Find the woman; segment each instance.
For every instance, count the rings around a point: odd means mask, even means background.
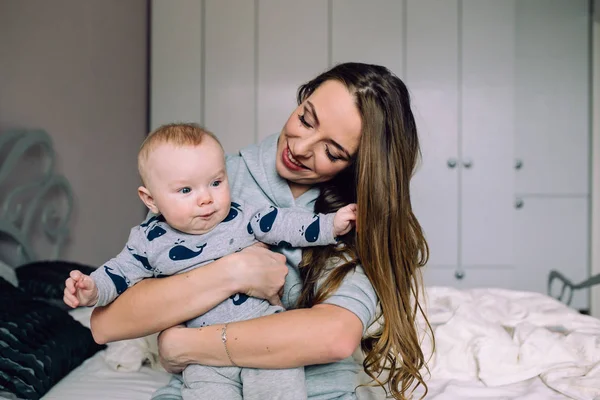
[[[144,335],[166,329],[161,335],[160,346],[164,364],[169,371],[176,372],[193,363],[218,366],[236,365],[257,368],[287,368],[305,366],[309,398],[330,399],[355,399],[357,366],[351,356],[360,343],[366,355],[363,366],[368,375],[379,380],[396,399],[405,399],[416,383],[425,385],[419,370],[426,365],[416,326],[417,311],[422,312],[419,304],[420,268],[426,262],[428,250],[421,228],[411,209],[409,184],[419,156],[419,144],[408,92],[403,82],[384,67],[357,63],[345,63],[335,67],[298,88],[298,106],[279,133],[227,160],[232,197],[239,196],[251,202],[268,202],[281,207],[296,205],[313,209],[317,212],[331,212],[351,202],[358,203],[356,230],[345,236],[340,246],[314,248],[301,253],[299,249],[279,249],[287,258],[289,268],[285,267],[283,257],[264,248],[252,247],[185,274],[157,280],[147,280],[131,288],[108,308],[95,310],[92,319],[92,330],[96,341],[106,342]],[[228,297],[240,292],[276,303],[285,276],[282,301],[288,312],[227,325],[227,343],[222,342],[223,325],[199,330],[174,326],[205,312]],[[381,323],[376,332],[364,333],[375,320]],[[389,368],[389,374],[380,374],[384,368]]]

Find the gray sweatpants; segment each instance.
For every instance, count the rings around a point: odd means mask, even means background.
[[[306,400],[307,396],[304,373],[304,368],[284,369],[262,369],[231,367],[211,367],[199,365],[191,365],[184,370],[183,377],[184,385],[181,390],[182,400]]]

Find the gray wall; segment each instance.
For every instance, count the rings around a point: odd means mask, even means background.
[[[130,228],[144,216],[145,211],[137,196],[136,152],[146,133],[147,113],[147,0],[0,0],[0,129],[38,127],[47,130],[53,139],[57,156],[57,168],[72,184],[75,197],[71,236],[62,258],[96,265],[111,257],[122,249]]]
[[[592,254],[592,267],[591,276],[600,275],[600,0],[595,0],[595,21],[593,24],[593,75],[592,79],[593,85],[593,98],[592,102],[593,106],[592,114],[593,124],[593,147],[592,152],[593,156],[592,201],[592,240],[591,244]],[[592,292],[592,315],[600,319],[600,285],[596,285]]]

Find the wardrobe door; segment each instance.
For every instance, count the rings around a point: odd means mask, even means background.
[[[516,134],[515,149],[518,169],[516,173],[516,191],[521,195],[587,195],[589,191],[590,95],[590,17],[588,0],[529,0],[517,2],[515,84]]]
[[[547,293],[548,276],[551,270],[557,270],[574,283],[580,283],[589,277],[589,232],[587,228],[589,221],[589,204],[586,198],[541,198],[523,198],[520,208],[515,209],[515,231],[514,240],[516,264],[515,281],[514,289]],[[589,290],[580,290],[575,292],[571,306],[580,309],[589,309]]]
[[[296,94],[298,86],[326,70],[328,66],[328,2],[320,0],[257,0],[257,8],[257,91],[257,137],[259,141],[272,134],[280,132],[285,123],[296,106]]]
[[[332,0],[331,17],[331,66],[343,62],[360,62],[383,65],[402,78],[404,73],[404,66],[406,54],[404,35],[406,20],[404,2],[396,0],[372,0],[367,2],[363,0]]]
[[[516,80],[515,106],[516,110],[515,165],[516,188],[515,203],[515,261],[520,277],[517,282],[520,289],[547,292],[548,275],[551,270],[557,270],[574,283],[582,282],[589,277],[590,229],[589,165],[590,143],[590,29],[589,0],[530,0],[518,2],[516,29],[517,41],[515,70]],[[588,290],[575,291],[572,306],[579,309],[589,309]]]
[[[407,0],[406,49],[406,81],[412,97],[412,107],[418,130],[422,153],[422,160],[412,181],[412,204],[418,219],[424,230],[431,252],[428,268],[444,268],[429,274],[450,285],[455,279],[454,274],[458,261],[458,178],[459,169],[458,134],[458,1]]]
[[[462,24],[460,58],[460,88],[461,106],[459,126],[461,131],[460,144],[462,151],[461,161],[460,230],[460,242],[461,262],[466,268],[507,267],[513,265],[513,260],[514,148],[514,70],[515,48],[515,0],[463,0],[461,14]]]
[[[151,129],[155,129],[162,124],[177,121],[201,121],[202,113],[202,30],[203,9],[201,0],[181,0],[174,2],[159,1],[155,0],[151,4],[151,63],[150,120]]]
[[[226,152],[234,152],[255,142],[255,101],[256,97],[255,78],[255,15],[254,2],[235,0],[205,0],[203,75],[203,123],[218,136]]]

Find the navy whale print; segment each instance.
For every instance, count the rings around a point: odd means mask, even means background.
[[[119,295],[123,293],[128,287],[127,281],[121,276],[117,274],[111,273],[112,269],[107,266],[104,266],[105,272],[106,272],[113,282]]]
[[[241,293],[238,293],[229,297],[232,299],[234,305],[238,306],[246,302],[249,297],[245,294]]]
[[[190,259],[195,257],[201,254],[206,246],[206,243],[198,247],[197,245],[198,251],[194,251],[184,246],[179,244],[172,248],[169,252],[169,258],[174,261],[178,261]]]
[[[253,235],[254,233],[253,228],[252,230],[251,222],[249,222],[247,226],[247,230],[248,234]]]
[[[147,222],[140,224],[140,227],[146,227],[150,226],[153,222],[165,222],[164,216],[161,214],[154,216],[147,221]]]
[[[158,225],[156,225],[146,232],[148,241],[151,241],[165,234],[167,231]],[[139,227],[145,228],[149,227],[152,223],[157,222],[166,222],[164,216],[160,214],[149,219],[146,223],[142,223]]]
[[[227,216],[222,222],[226,222],[230,221],[234,219],[238,216],[239,211],[242,211],[241,207],[238,203],[232,202],[231,203],[231,207],[228,215]]]
[[[260,228],[262,232],[269,232],[273,226],[273,224],[277,216],[278,212],[278,211],[275,207],[271,206],[273,210],[269,212],[260,218],[259,225]]]
[[[152,271],[153,269],[148,260],[148,258],[137,254],[133,253],[134,249],[127,246],[127,248],[130,252],[133,257],[140,262],[145,269],[149,271]]]
[[[318,215],[315,215],[315,220],[307,227],[304,235],[305,235],[306,240],[310,243],[317,241],[320,233],[319,219],[320,220]]]
[[[157,225],[158,226],[154,226],[147,234],[147,237],[148,241],[152,241],[157,238],[165,234],[166,230],[161,227]]]

